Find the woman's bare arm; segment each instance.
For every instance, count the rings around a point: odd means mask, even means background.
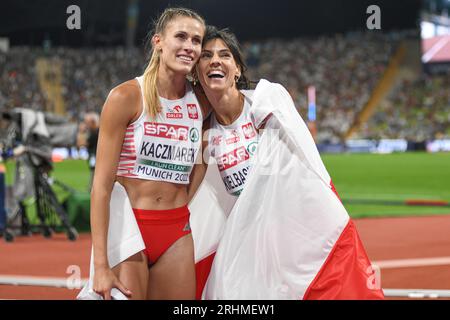
[[[90,210],[92,239],[94,251],[94,261],[95,275],[100,270],[109,270],[109,265],[107,255],[107,237],[109,221],[109,204],[112,190],[116,175],[121,150],[127,125],[134,120],[139,112],[140,93],[137,87],[130,81],[117,87],[111,91],[105,103],[101,114],[99,136],[96,157],[96,165],[95,172],[91,194],[91,205]],[[96,291],[104,292],[108,295],[111,288],[106,288],[109,286],[98,282]]]

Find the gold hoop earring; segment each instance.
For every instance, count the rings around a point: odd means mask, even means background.
[[[197,85],[198,79],[197,79],[195,74],[189,73],[186,77],[188,81],[192,83],[195,87]]]

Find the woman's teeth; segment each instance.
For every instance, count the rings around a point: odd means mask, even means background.
[[[193,60],[193,58],[192,57],[184,56],[178,56],[179,59],[187,62],[192,62]]]
[[[224,78],[224,74],[221,72],[211,72],[213,73],[209,73],[208,76],[210,78]]]

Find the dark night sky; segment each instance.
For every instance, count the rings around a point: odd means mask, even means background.
[[[151,20],[168,5],[174,6],[179,5],[195,9],[205,17],[208,23],[223,27],[230,27],[241,40],[256,39],[271,37],[290,37],[337,33],[352,30],[365,30],[367,16],[366,9],[370,4],[380,5],[382,29],[386,31],[394,29],[410,29],[418,27],[419,10],[421,5],[421,0],[275,0],[271,1],[259,0],[192,0],[178,1],[140,0],[140,10],[138,32],[136,42],[140,43],[148,30]],[[1,0],[0,5],[0,35],[9,37],[12,45],[21,44],[39,45],[46,36],[52,40],[54,44],[79,46],[80,45],[103,45],[123,43],[127,0]],[[69,31],[66,27],[66,8],[72,4],[77,4],[81,7],[82,27],[81,31]]]

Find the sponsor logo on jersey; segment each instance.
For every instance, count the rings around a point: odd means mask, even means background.
[[[177,125],[161,123],[145,122],[144,125],[144,134],[147,136],[152,136],[175,140],[187,141],[189,136],[189,128],[186,126]]]
[[[254,128],[252,123],[250,122],[242,126],[242,128],[245,138],[247,139],[251,139],[255,137],[256,136],[256,132]]]
[[[236,165],[249,159],[251,157],[250,156],[247,150],[243,146],[230,152],[223,155],[219,156],[217,160],[218,164],[219,170],[222,171],[226,170]]]
[[[227,145],[236,143],[240,141],[240,138],[238,133],[236,129],[232,129],[234,130],[231,130],[231,137],[230,137],[226,139],[226,143]]]
[[[212,145],[217,146],[219,146],[222,140],[223,136],[221,135],[217,136],[213,136],[212,139]]]
[[[196,104],[187,104],[188,115],[190,119],[199,119],[198,112]]]
[[[191,142],[195,142],[194,143],[198,141],[200,137],[198,129],[194,127],[195,128],[191,128],[189,132],[189,135]]]
[[[248,145],[247,150],[248,151],[250,155],[254,155],[256,152],[258,144],[257,142],[253,142]]]
[[[169,107],[169,112],[166,113],[166,118],[171,119],[182,119],[183,117],[183,113],[181,113],[182,107],[178,105],[174,107],[172,108],[174,109],[170,109]]]

